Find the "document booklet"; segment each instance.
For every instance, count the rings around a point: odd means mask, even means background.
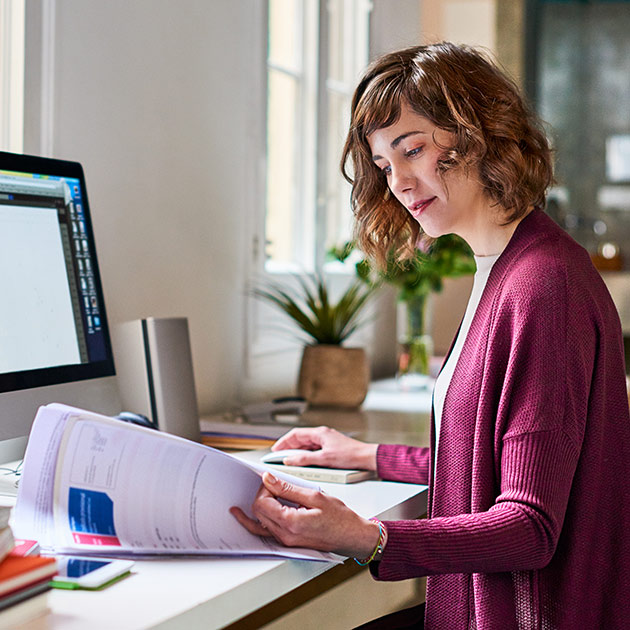
[[[14,515],[13,527],[16,537],[38,541],[43,551],[49,552],[113,556],[157,554],[203,554],[228,556],[272,556],[325,561],[342,561],[341,556],[305,549],[284,547],[272,539],[252,535],[242,527],[228,511],[230,506],[239,506],[248,514],[266,468],[261,464],[242,461],[231,455],[179,437],[55,403],[39,408],[29,437]],[[318,487],[313,483],[276,472],[296,485]]]

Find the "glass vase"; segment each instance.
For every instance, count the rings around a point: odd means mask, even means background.
[[[398,364],[398,370],[397,377],[402,388],[409,389],[421,390],[430,388],[432,384],[432,379],[430,375],[430,360],[433,354],[433,339],[425,330],[427,310],[427,306],[429,295],[425,294],[404,301],[406,316],[406,331],[399,341]]]

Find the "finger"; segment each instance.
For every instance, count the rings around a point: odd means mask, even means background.
[[[302,453],[293,455],[289,457],[284,458],[283,463],[284,465],[303,466],[321,466],[325,465],[324,458],[324,452],[321,448],[317,450],[306,450]]]
[[[229,511],[243,527],[251,533],[255,535],[268,537],[272,535],[270,531],[259,521],[249,518],[239,507],[231,507]]]
[[[254,508],[254,513],[261,523],[266,529],[269,535],[273,536],[279,543],[289,546],[301,546],[304,541],[300,538],[299,515],[306,509],[302,507],[298,508],[285,505],[276,498],[271,496],[264,501],[257,502]]]
[[[279,479],[269,472],[265,472],[262,478],[264,486],[273,496],[307,508],[317,507],[319,492],[313,489],[296,486],[285,480]],[[285,512],[290,508],[276,501],[272,502],[268,500],[265,503],[266,510],[272,510],[268,515],[275,520],[277,520],[276,515],[280,513]]]
[[[272,445],[271,450],[273,451],[290,448],[298,448],[309,449],[320,448],[321,442],[316,429],[304,428],[299,428],[297,429],[293,429],[283,436],[281,437]]]
[[[289,448],[286,443],[290,443],[292,438],[291,435],[294,430],[292,429],[277,439],[275,443],[271,447],[271,451],[276,450],[284,448]]]

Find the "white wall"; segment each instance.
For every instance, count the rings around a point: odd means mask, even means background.
[[[497,0],[422,0],[421,18],[423,27],[423,43],[431,43],[443,40],[483,47],[492,52],[496,52],[496,22]]]
[[[250,113],[259,106],[252,91],[258,66],[251,49],[258,33],[256,0],[222,1],[188,0],[184,3],[165,0],[56,0],[54,7],[54,93],[52,155],[84,163],[107,307],[110,323],[148,316],[184,315],[189,318],[198,395],[201,411],[231,406],[237,394],[243,349],[243,288],[247,223],[253,220],[250,210],[255,152],[252,147]],[[27,63],[38,64],[38,25],[27,32]],[[27,101],[37,110],[39,103],[38,84],[27,83]],[[26,139],[25,152],[39,152],[39,136],[31,130]],[[40,12],[41,2],[30,2],[29,15]],[[26,120],[37,118],[37,111],[29,112]]]
[[[261,172],[258,147],[262,109],[260,81],[263,67],[262,0],[27,0],[25,152],[81,161],[85,169],[104,290],[110,324],[147,316],[186,316],[189,320],[199,406],[202,413],[229,408],[240,399],[263,394],[266,384],[277,381],[277,389],[291,390],[295,381],[295,356],[278,362],[288,368],[261,374],[256,365],[245,362],[245,287],[257,197],[256,181]],[[418,31],[418,0],[376,0],[372,27],[378,52],[413,42]],[[393,6],[405,26],[403,39],[388,11]],[[376,344],[373,351],[391,361],[392,353]],[[394,343],[394,322],[385,324]],[[381,330],[377,339],[387,339]]]
[[[371,17],[370,55],[373,59],[378,56],[397,49],[415,45],[422,43],[420,30],[421,24],[421,5],[427,0],[373,0],[373,5]]]

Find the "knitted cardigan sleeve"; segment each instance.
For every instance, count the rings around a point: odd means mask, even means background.
[[[416,447],[397,445],[390,445],[380,444],[377,449],[377,473],[380,478],[385,480],[428,485],[428,480],[430,461],[430,453],[428,447]]]
[[[502,467],[506,475],[494,506],[485,512],[410,521],[388,521],[384,523],[388,533],[388,543],[375,576],[382,580],[395,580],[441,573],[478,573],[534,569],[545,566],[552,557],[561,527],[569,491],[571,474],[578,456],[563,434],[556,432],[526,435],[509,440]],[[523,459],[544,461],[544,465],[527,477],[528,467],[523,465]]]
[[[460,513],[414,521],[390,521],[385,523],[389,538],[382,560],[371,570],[378,579],[393,580],[439,573],[475,573],[534,569],[545,566],[553,555],[562,525],[576,467],[587,413],[586,405],[595,349],[596,334],[593,329],[593,318],[568,296],[566,277],[562,270],[551,270],[540,268],[522,270],[518,280],[499,294],[494,303],[481,379],[483,386],[478,400],[471,399],[465,407],[477,414],[477,423],[490,418],[494,432],[489,461],[494,461],[495,497],[491,505],[478,512],[473,507]],[[384,471],[394,470],[385,461],[395,455],[408,461],[418,455],[418,478],[422,478],[427,465],[423,453],[404,452],[398,447],[394,450],[379,449],[379,462]],[[465,398],[467,394],[463,386],[458,393]],[[458,383],[452,380],[451,387],[457,391]],[[439,483],[439,467],[435,477]]]

